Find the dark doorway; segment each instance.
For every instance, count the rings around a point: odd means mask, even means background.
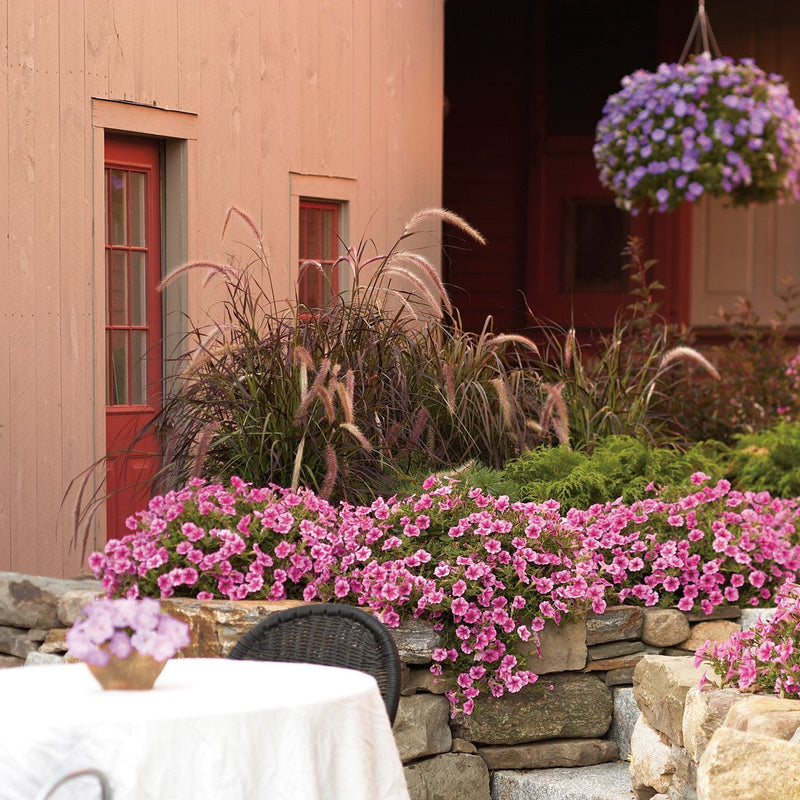
[[[621,251],[629,233],[642,236],[648,254],[659,259],[656,275],[667,287],[662,299],[665,315],[676,321],[688,313],[689,214],[683,210],[667,215],[631,217],[615,208],[610,194],[599,184],[592,154],[594,129],[607,96],[618,89],[622,76],[638,68],[654,69],[661,60],[677,61],[697,7],[692,0],[505,0],[491,4],[475,0],[459,0],[445,5],[445,91],[448,103],[444,130],[443,203],[464,217],[487,237],[487,246],[480,248],[446,237],[444,272],[466,328],[479,329],[490,314],[499,330],[523,330],[531,324],[531,314],[570,327],[609,328],[618,308],[629,301]]]

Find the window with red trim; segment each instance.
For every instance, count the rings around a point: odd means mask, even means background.
[[[153,166],[110,165],[106,166],[106,271],[107,285],[106,308],[107,406],[143,406],[153,402],[149,396],[160,377],[160,359],[156,347],[161,337],[159,305],[155,287],[159,279],[158,241],[152,241],[158,224],[158,185]]]
[[[299,205],[298,294],[299,302],[309,308],[322,308],[329,304],[339,293],[337,260],[339,255],[340,225],[340,204],[333,202],[301,199]]]

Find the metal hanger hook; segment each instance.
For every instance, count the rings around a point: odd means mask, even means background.
[[[685,45],[678,63],[682,65],[686,59],[693,43],[697,42],[699,33],[699,41],[702,47],[702,52],[711,54],[713,49],[713,55],[720,58],[721,54],[716,39],[713,32],[705,6],[705,0],[698,0],[698,10]]]

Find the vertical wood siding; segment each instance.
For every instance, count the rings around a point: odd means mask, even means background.
[[[10,261],[11,247],[9,225],[9,191],[0,189],[0,486],[11,486],[11,458],[9,429],[10,409],[10,333],[11,327],[10,312],[12,301],[10,296],[11,276]],[[0,155],[0,165],[0,187],[9,187],[9,164],[10,146],[8,102],[0,102]],[[0,564],[11,562],[10,491],[0,491]],[[8,76],[9,50],[5,45],[0,58],[0,86],[8,87]],[[0,42],[8,43],[8,14],[0,14]]]
[[[748,299],[765,324],[778,308],[784,278],[791,276],[797,284],[800,279],[800,203],[760,205],[745,210],[726,207],[722,200],[704,200],[693,211],[691,324],[698,327],[720,324],[717,315],[720,308],[731,309],[741,296]],[[711,22],[722,53],[735,58],[752,57],[767,72],[778,72],[788,81],[795,104],[800,104],[800,4],[793,0],[766,0],[756,3],[745,0],[726,0],[723,14],[716,14],[710,9]],[[800,325],[800,311],[792,321]]]
[[[230,204],[248,211],[261,228],[279,294],[290,295],[290,173],[348,179],[356,185],[350,222],[350,239],[368,235],[383,247],[396,237],[404,221],[419,208],[441,203],[443,0],[68,0],[4,0],[0,9],[0,151],[0,234],[0,275],[5,289],[0,293],[0,570],[71,576],[85,570],[78,551],[68,546],[73,533],[70,499],[61,506],[69,482],[103,453],[104,377],[102,346],[104,267],[95,257],[103,221],[95,218],[99,137],[93,128],[92,97],[195,114],[197,138],[189,157],[189,257],[224,259],[232,243],[220,241],[221,225]],[[210,296],[195,283],[190,288],[190,311],[201,314]],[[238,228],[233,239],[245,240],[245,232]]]
[[[37,455],[32,446],[39,434],[36,411],[38,402],[36,363],[35,333],[36,311],[34,280],[34,228],[35,214],[34,191],[34,108],[35,84],[33,35],[35,12],[34,4],[21,3],[8,10],[8,76],[7,80],[9,117],[8,134],[8,255],[9,277],[6,287],[14,290],[9,303],[7,356],[9,360],[8,386],[9,418],[1,433],[8,438],[9,480],[0,490],[9,494],[7,505],[9,518],[6,523],[10,537],[10,558],[12,564],[25,557],[31,531],[18,529],[30,520],[31,500],[37,497],[36,465]],[[30,561],[34,567],[38,561],[34,552]]]

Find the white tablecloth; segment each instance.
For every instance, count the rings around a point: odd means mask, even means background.
[[[82,767],[99,767],[110,777],[114,800],[244,800],[260,798],[275,800],[408,800],[403,771],[380,694],[373,678],[361,672],[313,665],[213,659],[176,659],[169,661],[151,692],[102,691],[84,664],[36,666],[0,670],[0,799],[30,800],[51,777]],[[98,796],[77,783],[71,792],[66,784],[56,795],[59,800],[72,797],[84,800]]]

